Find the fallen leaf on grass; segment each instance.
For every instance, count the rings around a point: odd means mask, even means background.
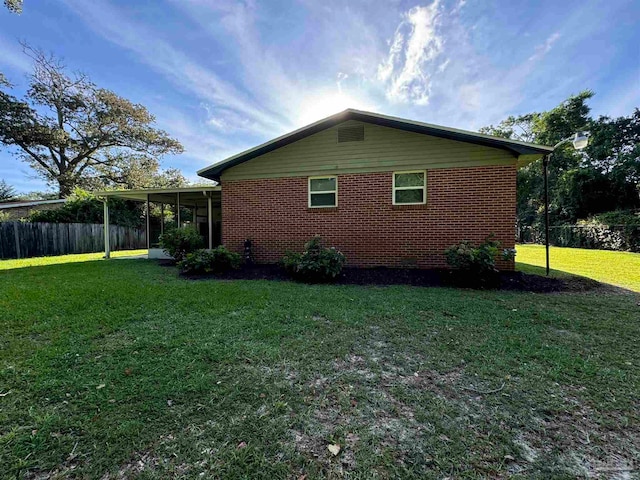
[[[101,384],[97,386],[96,389],[100,389],[105,388],[106,385],[105,384]]]
[[[247,445],[247,443],[243,441],[241,442],[237,445],[237,449],[242,449],[246,447]]]
[[[341,449],[340,445],[338,444],[331,444],[327,446],[327,449],[335,456],[337,456],[339,453]]]

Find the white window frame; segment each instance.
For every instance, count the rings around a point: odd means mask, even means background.
[[[426,186],[427,184],[427,174],[426,170],[412,170],[410,171],[396,171],[392,172],[392,205],[422,205],[426,204],[427,194]],[[416,190],[422,187],[418,186],[400,187],[396,187],[396,175],[401,174],[410,174],[413,173],[423,173],[424,182],[422,188],[423,192],[423,202],[412,202],[406,203],[407,202],[396,203],[396,190]]]
[[[308,208],[336,208],[338,205],[338,179],[337,175],[326,175],[322,176],[312,176],[308,177]],[[311,191],[311,181],[320,179],[335,179],[335,190],[319,191]],[[311,199],[313,194],[326,194],[329,193],[335,193],[335,201],[334,205],[320,205],[312,206]]]

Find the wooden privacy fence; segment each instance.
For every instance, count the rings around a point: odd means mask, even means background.
[[[90,253],[104,251],[104,230],[102,224],[53,223],[0,222],[0,259],[9,259],[59,255],[79,253]],[[110,245],[112,250],[120,250],[146,248],[145,230],[134,228],[110,225]]]

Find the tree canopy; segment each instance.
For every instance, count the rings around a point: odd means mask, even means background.
[[[591,133],[588,147],[582,152],[575,151],[570,144],[560,145],[552,155],[549,167],[550,205],[551,224],[571,223],[605,212],[640,208],[640,110],[636,108],[631,115],[618,118],[603,116],[592,119],[587,101],[595,94],[588,90],[572,96],[556,107],[546,112],[536,112],[518,116],[511,116],[495,126],[484,127],[481,131],[489,134],[552,146],[580,130],[587,130]],[[542,223],[543,203],[543,183],[541,161],[537,161],[519,170],[517,187],[518,207],[518,222],[524,226]]]
[[[22,12],[23,4],[23,0],[4,0],[4,4],[8,9],[14,13],[21,14]]]
[[[164,131],[153,127],[155,119],[143,105],[133,103],[109,90],[97,87],[83,74],[69,75],[61,62],[54,57],[25,46],[25,51],[34,60],[34,72],[29,78],[29,87],[24,98],[19,99],[0,88],[0,143],[17,148],[18,156],[33,168],[35,172],[50,184],[58,187],[60,197],[67,197],[77,186],[129,186],[134,182],[136,187],[158,186],[152,182],[186,182],[176,171],[160,172],[158,159],[166,154],[174,154],[183,152],[183,146]],[[0,87],[11,88],[5,80]]]
[[[3,201],[8,200],[14,198],[16,193],[14,188],[10,185],[4,180],[0,178],[0,201]]]

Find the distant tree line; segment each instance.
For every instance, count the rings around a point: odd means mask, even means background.
[[[634,212],[640,208],[640,111],[637,107],[630,115],[617,118],[605,116],[592,118],[587,102],[595,94],[591,91],[584,91],[571,97],[549,111],[509,117],[497,125],[482,128],[481,132],[508,138],[552,146],[579,130],[588,130],[591,135],[588,147],[580,152],[575,151],[570,143],[559,147],[553,154],[549,166],[550,210],[550,225],[576,224],[578,221],[597,218],[625,222],[640,222],[640,217]],[[543,222],[544,207],[542,161],[538,160],[519,170],[517,176],[517,219],[520,226],[540,226]],[[625,212],[617,215],[601,215],[607,212]]]

